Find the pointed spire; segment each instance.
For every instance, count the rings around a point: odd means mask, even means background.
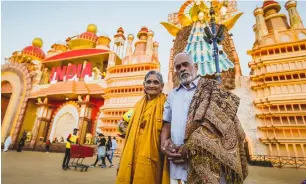
[[[291,28],[304,28],[301,18],[296,8],[297,4],[298,3],[294,0],[290,0],[286,2],[285,6],[287,10],[289,15],[290,25]]]

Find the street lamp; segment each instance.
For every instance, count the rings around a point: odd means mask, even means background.
[[[207,43],[212,44],[213,44],[213,55],[215,62],[216,72],[215,77],[216,75],[216,79],[220,84],[221,82],[221,76],[219,64],[219,52],[218,45],[224,38],[224,34],[225,26],[222,24],[220,24],[218,30],[216,30],[216,24],[215,11],[211,0],[210,4],[211,4],[209,13],[210,13],[211,18],[210,19],[210,26],[208,23],[207,25],[204,29],[205,33],[204,39]],[[223,6],[220,11],[221,15],[221,16],[225,16],[225,15],[227,12],[227,10],[225,6]]]

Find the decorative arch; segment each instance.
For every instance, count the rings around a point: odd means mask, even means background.
[[[74,128],[78,128],[79,117],[80,109],[79,105],[74,101],[70,101],[63,104],[57,109],[52,118],[51,123],[50,125],[51,129],[49,129],[48,136],[50,140],[53,140],[55,131],[58,121],[59,120],[64,116],[69,114],[70,115],[76,118],[76,121],[74,125]],[[71,132],[73,131],[71,130],[70,130]]]
[[[16,62],[13,62],[2,65],[1,72],[1,83],[6,83],[6,82],[10,84],[12,88],[12,93],[6,112],[5,117],[4,115],[1,131],[1,143],[8,135],[12,135],[12,143],[15,144],[18,135],[21,127],[22,120],[24,116],[25,110],[32,86],[32,80],[31,75],[27,68],[25,64]]]

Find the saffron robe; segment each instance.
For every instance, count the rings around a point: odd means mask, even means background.
[[[139,184],[143,183],[158,184],[170,184],[169,170],[169,166],[166,159],[163,158],[160,149],[160,134],[163,124],[162,117],[164,104],[166,100],[165,94],[161,94],[153,100],[148,101],[145,95],[135,106],[133,115],[130,120],[126,134],[126,140],[120,161],[120,166],[116,182],[116,184]]]

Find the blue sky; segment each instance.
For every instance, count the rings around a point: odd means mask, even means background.
[[[76,35],[86,31],[87,25],[93,23],[97,25],[98,29],[98,34],[108,34],[112,39],[118,27],[122,26],[125,32],[126,36],[131,33],[135,36],[142,26],[146,26],[155,33],[155,40],[160,43],[159,50],[159,57],[161,65],[161,71],[167,81],[169,56],[173,38],[160,24],[161,21],[167,21],[168,14],[178,11],[183,2],[179,1],[109,1],[85,2],[79,1],[73,2],[69,1],[59,2],[60,1],[14,2],[2,1],[1,14],[1,63],[3,63],[5,57],[9,57],[15,50],[21,50],[32,43],[33,38],[40,37],[44,42],[43,49],[46,53],[52,44],[58,42],[64,42],[67,37]],[[262,6],[262,1],[238,1],[238,7],[239,11],[244,13],[232,30],[234,42],[238,53],[242,69],[244,75],[248,75],[249,71],[247,63],[250,61],[251,57],[246,54],[246,51],[251,49],[254,41],[254,34],[252,28],[255,22],[253,11],[256,7]],[[306,11],[302,12],[302,7],[306,7],[306,1],[300,1],[298,4],[298,10],[302,19],[306,21]],[[281,12],[287,14],[287,12],[284,7],[285,1],[280,1],[282,8]]]

